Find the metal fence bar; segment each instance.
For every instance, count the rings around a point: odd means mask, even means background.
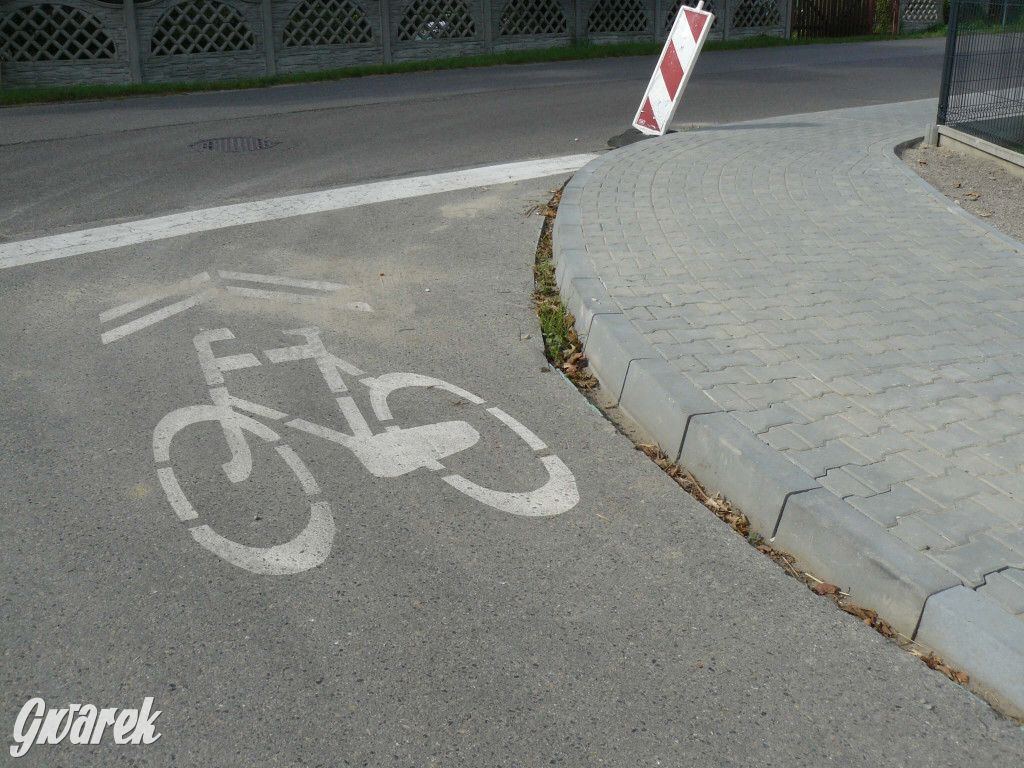
[[[948,112],[950,88],[952,84],[953,66],[956,53],[960,0],[951,0],[949,13],[942,79],[941,83],[937,119],[937,123],[945,126]]]
[[[838,37],[854,35],[866,35],[871,33],[874,20],[872,0],[794,0],[790,10],[791,16],[792,35],[799,38],[814,37]]]
[[[937,122],[957,129],[1007,148],[1024,151],[1024,0],[952,0]]]

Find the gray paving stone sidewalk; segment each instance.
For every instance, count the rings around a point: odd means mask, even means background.
[[[673,134],[610,153],[585,168],[567,190],[556,226],[556,252],[563,295],[572,295],[581,332],[615,337],[614,345],[587,340],[600,379],[620,394],[639,359],[667,366],[674,380],[661,388],[687,384],[711,403],[688,405],[681,444],[662,445],[666,453],[685,456],[694,414],[724,411],[812,482],[785,486],[778,517],[762,516],[767,535],[782,533],[791,495],[818,487],[868,518],[879,543],[895,537],[937,585],[962,585],[986,599],[978,615],[1016,617],[1009,624],[999,618],[1000,647],[1024,645],[1024,409],[1024,247],[959,214],[899,163],[892,151],[896,144],[921,135],[936,113],[934,100],[780,118]],[[677,403],[637,404],[643,426],[657,435]],[[620,314],[629,322],[611,333],[611,317]],[[920,613],[906,621],[907,632],[917,632]]]

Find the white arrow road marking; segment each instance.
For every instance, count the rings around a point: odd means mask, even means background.
[[[317,303],[323,300],[324,297],[318,295],[304,294],[297,294],[291,292],[234,286],[228,286],[224,289],[230,294],[240,296],[247,298],[266,299],[273,299],[295,303]]]
[[[336,292],[349,286],[342,284],[316,280],[302,279],[250,273],[245,273],[217,270],[218,275],[225,280],[234,280],[246,282],[252,282],[301,288],[331,292]]]
[[[219,229],[355,207],[484,186],[489,186],[571,173],[597,157],[593,153],[496,165],[460,171],[384,181],[317,192],[191,211],[57,235],[0,244],[0,269],[26,265]]]
[[[180,282],[154,294],[126,303],[101,313],[99,317],[101,324],[109,321],[128,314],[156,302],[187,289],[193,288],[210,281],[211,277],[206,271],[186,280]]]
[[[187,310],[206,300],[218,290],[216,286],[155,311],[101,334],[101,340],[104,345],[118,340]],[[218,277],[225,280],[236,280],[295,287],[332,293],[348,287],[342,284],[323,281],[217,270]],[[161,291],[115,307],[100,314],[101,323],[126,315],[178,293],[183,289],[191,288],[211,280],[210,274],[204,272]],[[328,298],[322,294],[299,294],[288,291],[262,289],[238,286],[223,286],[225,292],[247,298],[284,300],[293,303],[312,303]],[[372,307],[364,302],[348,302],[345,306],[349,311],[373,312]],[[230,368],[221,367],[221,370],[233,370],[238,367],[249,367],[260,364],[252,355],[247,355],[245,364]]]
[[[101,342],[105,345],[122,338],[191,308],[195,306],[213,295],[215,291],[211,289],[169,305],[101,334]]]

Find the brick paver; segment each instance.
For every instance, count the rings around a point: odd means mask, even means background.
[[[602,283],[636,330],[685,379],[828,490],[1018,618],[1024,621],[1024,263],[1021,250],[954,214],[898,167],[889,149],[921,133],[936,112],[932,101],[788,117],[671,135],[614,152],[584,188],[580,202],[584,245]]]

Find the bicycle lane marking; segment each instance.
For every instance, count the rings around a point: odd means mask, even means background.
[[[170,238],[231,227],[344,209],[478,187],[502,184],[574,172],[598,156],[593,154],[580,154],[560,157],[501,164],[458,171],[389,180],[328,190],[197,210],[43,237],[0,244],[0,269],[33,264]]]
[[[318,498],[323,490],[298,453],[282,439],[290,428],[348,448],[365,471],[378,478],[399,478],[421,469],[444,473],[438,479],[476,502],[502,512],[525,517],[548,517],[570,511],[580,500],[574,475],[557,455],[543,455],[548,446],[522,423],[498,407],[487,407],[484,399],[439,378],[407,372],[388,373],[375,377],[329,351],[316,326],[280,331],[283,336],[300,337],[302,343],[259,351],[272,366],[309,360],[316,364],[324,385],[335,396],[344,431],[322,426],[231,394],[224,375],[264,366],[258,355],[243,350],[230,328],[201,331],[192,340],[199,368],[208,386],[211,403],[182,406],[166,414],[154,428],[152,444],[158,479],[173,512],[198,544],[234,566],[260,575],[292,575],[317,567],[329,557],[336,529],[329,502]],[[171,444],[179,433],[200,423],[216,423],[222,431],[231,458],[219,466],[232,484],[247,481],[254,469],[250,437],[271,445],[298,481],[309,503],[306,527],[289,542],[268,546],[249,546],[223,536],[201,520],[202,511],[191,503],[172,466]],[[527,491],[507,492],[479,485],[446,467],[441,460],[477,445],[481,435],[469,422],[458,420],[404,427],[396,424],[387,398],[396,391],[410,388],[447,391],[474,405],[504,425],[530,448],[534,459],[544,467],[548,479],[540,486]],[[342,375],[354,377],[367,391],[363,394],[379,426],[374,429],[360,410]],[[212,345],[235,341],[232,349],[215,350]],[[254,416],[276,423],[273,429]]]

